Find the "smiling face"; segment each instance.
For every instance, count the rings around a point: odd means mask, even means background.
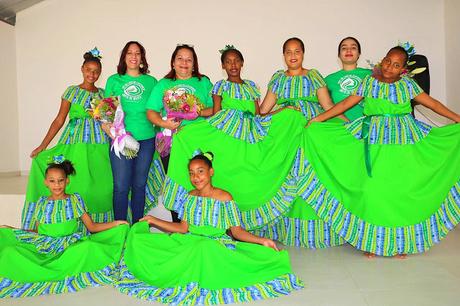
[[[141,63],[141,51],[138,45],[133,43],[129,45],[125,58],[125,62],[128,70],[139,70],[139,67]]]
[[[222,67],[226,72],[229,78],[240,78],[241,69],[243,66],[243,62],[239,55],[236,52],[232,51],[228,51],[225,57],[223,62]]]
[[[292,40],[286,43],[285,49],[283,53],[285,62],[289,70],[301,69],[303,60],[304,58],[304,53],[302,49],[301,45],[298,41],[294,40]]]
[[[190,180],[193,186],[199,191],[200,191],[211,185],[211,178],[215,171],[207,165],[205,161],[199,159],[195,159],[190,162],[189,167],[189,172]]]
[[[93,61],[90,61],[86,63],[81,67],[81,70],[83,77],[84,82],[91,84],[94,84],[98,79],[101,73],[101,66],[97,63]]]
[[[60,199],[64,197],[65,195],[65,189],[69,181],[68,177],[65,174],[64,170],[55,168],[52,168],[47,171],[44,183],[50,191],[53,198],[56,199]]]
[[[179,49],[173,61],[173,67],[175,71],[177,79],[188,79],[192,77],[193,67],[194,63],[193,52],[187,49],[183,48]]]
[[[345,39],[340,45],[339,50],[339,57],[343,65],[344,64],[356,64],[360,55],[359,48],[359,47],[356,41],[350,38],[349,39]]]
[[[386,55],[381,62],[382,81],[389,83],[395,82],[400,79],[401,74],[405,68],[407,58],[404,53],[397,50],[393,50]]]

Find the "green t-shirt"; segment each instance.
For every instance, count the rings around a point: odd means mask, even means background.
[[[334,103],[337,103],[341,101],[351,95],[354,91],[360,84],[364,77],[371,74],[373,72],[371,70],[362,68],[357,68],[350,71],[340,70],[327,76],[325,79],[329,92]],[[345,114],[350,120],[354,120],[359,117],[363,116],[363,107],[362,103],[360,103],[345,112]]]
[[[152,76],[143,74],[136,77],[133,77],[126,74],[124,75],[114,74],[108,78],[105,89],[105,97],[114,96],[120,96],[121,103],[125,116],[124,121],[126,130],[132,133],[133,137],[137,140],[143,140],[151,138],[155,136],[155,129],[151,122],[147,119],[146,112],[146,103],[153,89],[158,81]]]
[[[196,76],[185,80],[176,79],[176,80],[164,78],[160,80],[153,90],[145,108],[160,112],[164,117],[165,113],[163,102],[163,97],[166,91],[171,89],[176,90],[181,89],[190,94],[195,95],[206,108],[213,107],[211,92],[213,85],[207,77],[202,77],[200,81]],[[199,117],[192,121],[183,120],[181,124],[183,126],[197,120],[203,120],[203,117]]]

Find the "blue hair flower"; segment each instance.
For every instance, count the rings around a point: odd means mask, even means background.
[[[196,156],[201,155],[203,153],[200,149],[196,149],[192,154],[192,158]]]
[[[101,53],[97,48],[96,46],[94,49],[93,47],[93,49],[89,51],[92,55],[93,57],[101,59],[102,58]]]
[[[52,162],[56,164],[60,164],[64,162],[65,160],[65,159],[64,155],[60,154],[62,155],[53,156]]]
[[[409,56],[410,57],[411,57],[416,54],[415,46],[411,43],[407,41],[403,43],[399,42],[399,46],[405,49]]]

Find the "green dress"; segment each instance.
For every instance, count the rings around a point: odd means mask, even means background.
[[[254,101],[259,95],[254,83],[246,80],[242,85],[225,81],[216,83],[214,93],[222,96],[222,110],[205,121],[197,122],[183,128],[174,136],[170,162],[170,167],[163,192],[167,193],[179,186],[185,187],[188,191],[192,189],[188,175],[188,161],[196,149],[213,152],[215,156],[213,163],[214,170],[213,184],[230,192],[233,196],[241,212],[243,225],[248,230],[257,235],[275,239],[287,245],[315,248],[326,247],[341,244],[342,240],[318,217],[313,209],[299,198],[297,193],[298,153],[307,120],[311,118],[304,115],[315,116],[323,110],[317,102],[307,102],[316,99],[316,89],[325,84],[314,69],[304,77],[285,77],[284,73],[276,72],[268,87],[280,97],[291,92],[287,89],[293,85],[297,90],[305,90],[299,94],[296,90],[291,95],[298,98],[290,100],[282,98],[285,102],[299,107],[302,112],[291,109],[285,109],[273,115],[261,116],[253,116]],[[171,204],[165,201],[164,206],[171,209]]]
[[[115,286],[122,292],[141,299],[176,305],[205,305],[235,303],[270,298],[288,294],[292,291],[303,287],[302,281],[292,274],[287,251],[276,251],[270,248],[256,244],[234,241],[225,233],[231,226],[240,226],[239,211],[233,201],[224,202],[202,197],[190,196],[182,187],[177,193],[165,196],[173,198],[174,206],[180,218],[189,224],[189,234],[172,234],[150,233],[147,222],[139,222],[133,226],[128,236],[121,269],[121,277]]]
[[[356,68],[351,70],[340,70],[327,76],[325,79],[329,92],[333,102],[337,104],[349,96],[357,89],[361,82],[364,78],[373,72],[369,69],[360,68]],[[345,112],[345,116],[352,121],[358,118],[363,116],[364,104],[361,102]]]
[[[433,128],[412,118],[410,100],[423,92],[414,80],[404,77],[393,83],[384,83],[368,75],[353,94],[364,97],[364,117],[349,123],[338,123],[334,122],[314,123],[307,129],[301,151],[303,163],[299,189],[302,197],[314,208],[322,219],[331,224],[333,230],[358,249],[385,256],[423,252],[442,239],[460,221],[460,159],[458,153],[460,149],[460,123],[437,128]]]
[[[67,199],[59,200],[48,200],[46,195],[38,199],[34,218],[38,223],[38,233],[15,229],[0,228],[0,298],[11,297],[21,297],[72,292],[92,286],[99,286],[113,283],[117,275],[119,261],[126,236],[129,228],[125,224],[96,234],[86,235],[78,230],[81,216],[85,213],[85,205],[79,194],[71,194]]]
[[[62,99],[70,102],[69,121],[55,147],[40,152],[32,161],[24,206],[22,213],[22,229],[36,229],[34,217],[36,210],[36,200],[43,195],[50,195],[49,191],[43,183],[45,170],[55,156],[62,155],[67,159],[72,161],[78,175],[73,178],[67,188],[70,193],[78,192],[84,197],[87,211],[95,222],[107,222],[113,220],[112,197],[113,190],[112,173],[109,158],[109,141],[108,137],[101,127],[100,122],[91,118],[87,111],[91,107],[90,103],[93,98],[102,99],[104,93],[102,89],[92,92],[82,89],[77,85],[68,87],[62,96]]]

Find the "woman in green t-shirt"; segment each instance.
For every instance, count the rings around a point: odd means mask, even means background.
[[[371,74],[371,70],[357,67],[358,60],[361,54],[361,46],[358,40],[353,37],[346,37],[339,42],[338,49],[338,56],[342,64],[342,69],[327,76],[325,79],[329,92],[334,103],[337,103],[350,96],[359,85],[364,77]],[[362,104],[358,104],[345,112],[346,117],[351,120],[354,120],[363,116],[363,108]]]
[[[128,208],[128,195],[131,191],[131,199],[132,223],[137,222],[144,214],[147,178],[154,153],[155,129],[147,119],[145,113],[146,102],[158,80],[147,74],[149,72],[145,49],[139,42],[130,41],[123,48],[117,68],[117,73],[108,78],[105,90],[105,96],[119,96],[121,104],[125,114],[124,121],[126,130],[139,142],[140,147],[136,157],[131,159],[121,155],[118,158],[112,150],[110,156],[113,175],[114,190],[113,199],[114,215],[116,220],[126,220]]]
[[[173,131],[180,126],[184,126],[192,122],[191,120],[183,120],[179,122],[174,118],[163,118],[166,114],[164,103],[165,94],[169,91],[180,92],[195,96],[204,107],[198,112],[198,116],[194,121],[200,120],[204,117],[212,115],[213,102],[210,93],[212,88],[212,84],[208,78],[200,73],[199,69],[197,56],[193,46],[187,45],[178,45],[175,49],[172,54],[170,63],[171,69],[165,77],[159,81],[153,90],[149,99],[146,105],[148,120],[156,126]],[[162,158],[164,168],[167,172],[169,160],[169,154],[165,154]],[[177,222],[179,220],[176,213],[172,213],[173,221]]]

